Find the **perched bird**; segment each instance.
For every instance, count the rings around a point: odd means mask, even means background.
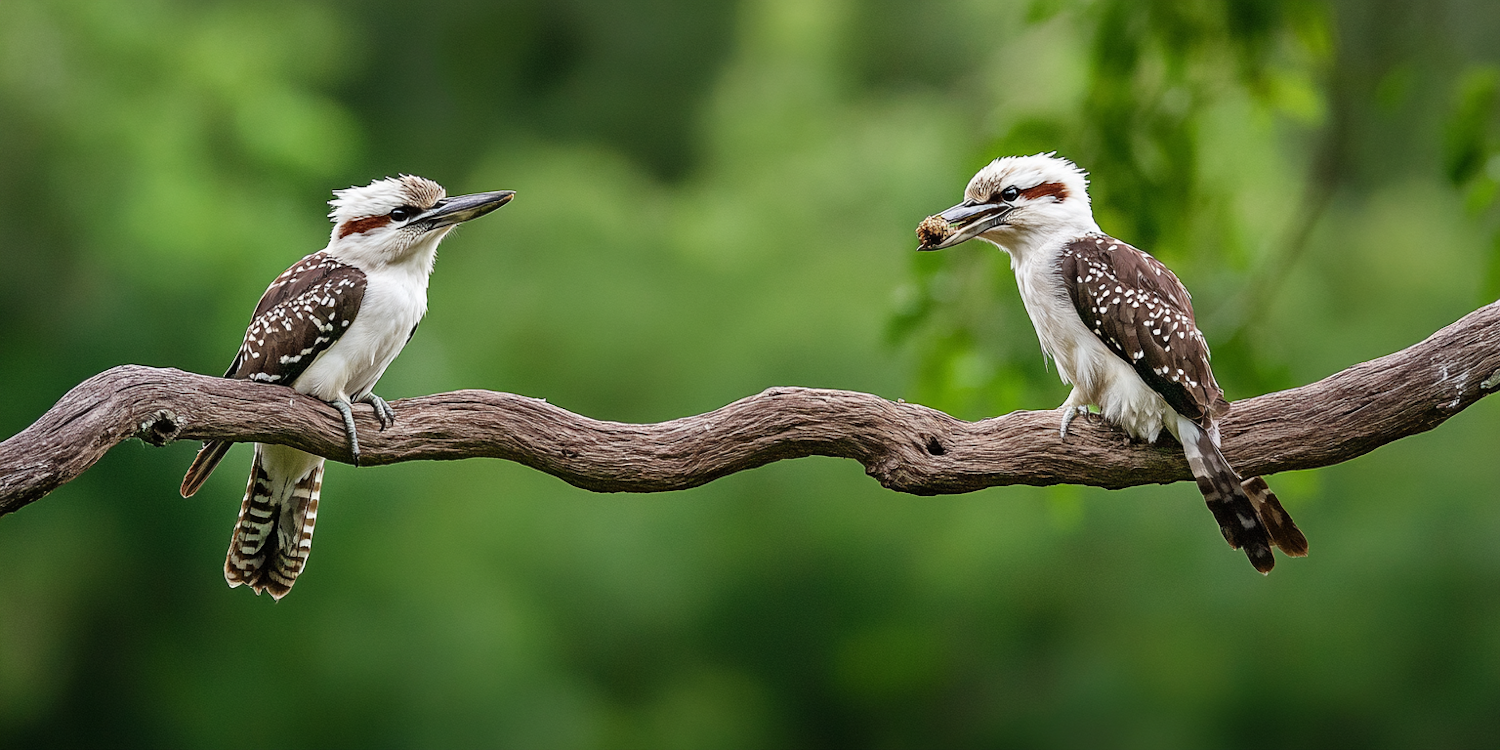
[[[1291,557],[1306,555],[1307,541],[1260,476],[1243,481],[1220,452],[1217,420],[1231,409],[1211,371],[1208,344],[1197,328],[1188,292],[1173,272],[1149,254],[1102,233],[1093,218],[1085,173],[1072,163],[1051,154],[1000,158],[980,170],[968,184],[963,202],[925,220],[917,229],[922,251],[946,248],[978,237],[1008,253],[1022,299],[1045,353],[1056,362],[1059,376],[1074,389],[1061,407],[1060,435],[1066,441],[1069,424],[1092,405],[1134,439],[1154,442],[1165,427],[1182,445],[1196,482],[1230,546],[1242,549],[1256,569],[1266,574],[1274,567],[1273,544]]]
[[[350,402],[370,403],[383,430],[395,422],[393,408],[372,392],[373,386],[408,341],[426,311],[428,282],[440,241],[460,223],[482,216],[512,200],[513,190],[450,197],[438,183],[416,176],[405,175],[335,192],[330,217],[334,225],[327,248],[301,259],[272,282],[257,306],[239,351],[224,377],[284,385],[327,402],[340,412],[356,466],[360,451]],[[309,555],[324,469],[324,458],[284,446],[256,443],[249,483],[227,555],[224,574],[231,588],[245,584],[278,600],[289,592]],[[196,493],[228,451],[229,442],[207,441],[186,473],[180,492],[185,498]]]

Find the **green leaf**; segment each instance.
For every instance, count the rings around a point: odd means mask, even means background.
[[[1454,185],[1463,185],[1481,172],[1491,150],[1490,135],[1495,126],[1497,92],[1500,92],[1500,69],[1492,65],[1472,67],[1460,80],[1454,105],[1446,122],[1444,144],[1444,165],[1447,176]]]

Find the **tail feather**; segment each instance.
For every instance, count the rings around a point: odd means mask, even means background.
[[[1219,523],[1224,538],[1233,548],[1243,549],[1253,566],[1262,573],[1268,573],[1276,564],[1271,548],[1271,535],[1237,474],[1223,456],[1209,433],[1184,417],[1178,420],[1180,437],[1190,467],[1207,505]]]
[[[1308,553],[1308,541],[1262,477],[1253,477],[1242,481],[1242,486],[1268,531],[1273,544],[1289,557],[1305,557]]]
[[[274,561],[265,571],[262,581],[274,598],[279,599],[287,594],[305,565],[309,555],[316,518],[321,485],[324,470],[321,464],[293,488],[291,503],[284,508],[276,528],[277,548]]]
[[[294,461],[294,472],[284,472],[281,462],[268,460],[267,447],[257,444],[254,465],[225,562],[225,576],[229,586],[249,585],[258,595],[264,591],[278,600],[286,595],[305,566],[310,550],[324,468],[322,459],[295,452],[305,459],[299,463]],[[273,447],[281,452],[292,449]]]
[[[220,441],[207,441],[202,447],[187,471],[181,486],[180,492],[182,497],[190,497],[198,491],[227,453],[233,443]]]

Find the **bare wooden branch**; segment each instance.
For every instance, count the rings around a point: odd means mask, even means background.
[[[997,485],[1074,483],[1114,488],[1192,478],[1176,446],[1126,445],[1118,432],[1094,420],[1078,420],[1065,444],[1057,437],[1058,412],[1019,412],[971,423],[922,406],[855,392],[800,388],[772,388],[712,412],[655,424],[630,424],[592,420],[537,399],[483,390],[464,390],[396,401],[397,424],[382,433],[367,405],[356,406],[363,465],[484,457],[516,461],[586,489],[603,492],[653,492],[688,488],[775,461],[819,454],[856,459],[885,487],[914,494],[960,493]],[[81,474],[113,446],[133,436],[158,446],[177,439],[222,439],[286,444],[347,463],[349,457],[338,415],[329,405],[284,387],[129,365],[108,370],[75,387],[33,425],[0,444],[0,515],[13,512]],[[1431,429],[1500,386],[1500,302],[1483,307],[1406,350],[1349,368],[1314,384],[1237,402],[1222,426],[1225,454],[1246,476],[1320,467],[1349,460],[1399,438]]]

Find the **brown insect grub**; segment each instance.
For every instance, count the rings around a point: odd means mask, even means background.
[[[954,230],[947,220],[939,215],[932,215],[924,219],[917,228],[916,232],[921,247],[926,248],[936,246],[953,234]]]

